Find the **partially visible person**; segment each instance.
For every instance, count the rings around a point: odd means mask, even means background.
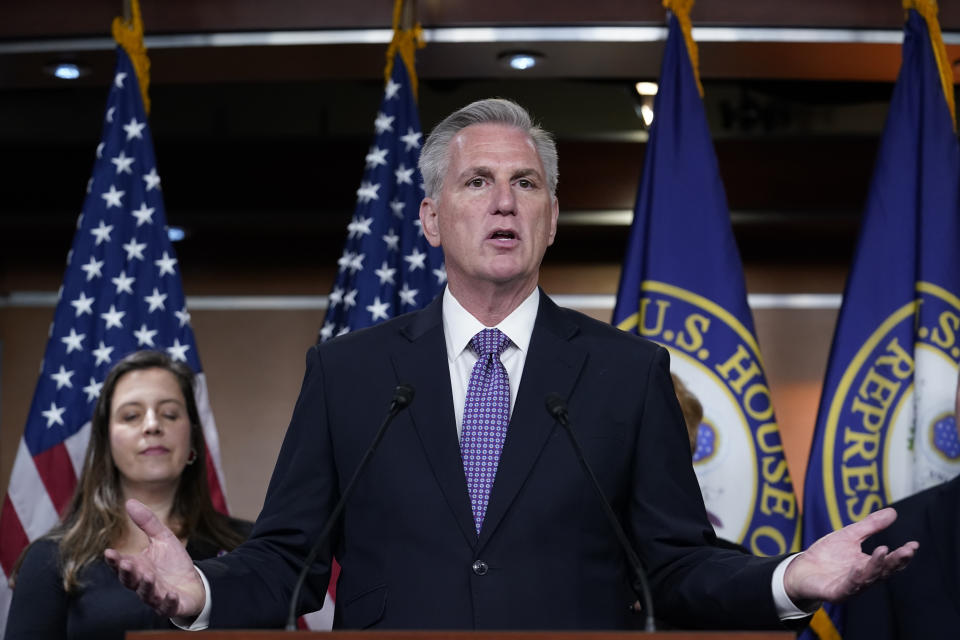
[[[671,372],[671,377],[684,420],[690,444],[691,455],[695,454],[697,447],[697,441],[699,429],[704,414],[702,405],[697,397],[683,382],[676,374]],[[714,544],[722,548],[731,549],[749,553],[747,548],[735,542],[723,538],[717,537]],[[715,528],[721,526],[721,522],[717,516],[707,509],[706,514],[709,521]]]
[[[160,352],[140,351],[123,358],[108,374],[92,416],[90,440],[78,486],[60,524],[25,549],[11,580],[14,590],[6,632],[7,640],[42,640],[89,638],[122,640],[127,630],[170,629],[169,621],[141,602],[135,593],[123,587],[112,570],[103,562],[103,551],[108,547],[125,549],[129,553],[137,553],[149,544],[147,536],[130,520],[123,506],[127,499],[137,498],[176,534],[194,560],[210,558],[239,545],[248,535],[251,524],[224,516],[213,508],[206,478],[206,449],[193,389],[193,371]]]
[[[960,633],[960,476],[894,503],[899,516],[893,525],[868,539],[863,548],[867,554],[879,547],[890,547],[905,537],[918,541],[925,551],[917,555],[906,569],[884,582],[876,583],[848,601],[846,606],[844,640],[904,640],[917,638],[934,639],[956,638]],[[954,419],[960,421],[960,378],[958,380]]]
[[[676,374],[671,372],[671,377],[684,420],[692,454],[696,451],[699,426],[703,419],[703,408],[698,398],[696,397]]]

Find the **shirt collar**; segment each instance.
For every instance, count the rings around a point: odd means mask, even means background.
[[[444,290],[442,301],[442,322],[449,361],[456,360],[467,347],[474,335],[486,327],[463,307],[456,299],[447,286]],[[495,326],[505,334],[516,347],[525,352],[529,346],[539,306],[539,288],[535,288],[531,293],[518,307],[499,323]]]

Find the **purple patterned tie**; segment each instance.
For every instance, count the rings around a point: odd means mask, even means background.
[[[480,532],[508,426],[510,414],[510,389],[506,370],[500,360],[500,355],[511,342],[499,329],[483,329],[472,338],[470,344],[479,358],[473,368],[467,389],[461,437],[461,452],[477,533]]]

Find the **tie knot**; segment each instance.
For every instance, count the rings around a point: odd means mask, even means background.
[[[482,357],[491,356],[499,357],[510,343],[509,338],[498,329],[495,328],[491,329],[484,329],[476,334],[471,340],[471,345],[477,355]]]

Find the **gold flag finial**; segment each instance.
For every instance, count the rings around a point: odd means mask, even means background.
[[[952,67],[948,57],[937,17],[938,7],[936,0],[903,0],[903,6],[905,10],[914,9],[923,17],[926,22],[934,55],[938,66],[942,86],[945,98],[949,111],[954,131],[957,129],[956,122]]]
[[[411,84],[411,89],[415,100],[418,95],[418,81],[416,73],[414,56],[415,50],[425,47],[422,26],[416,21],[412,4],[413,0],[408,0],[411,4],[407,5],[407,16],[404,15],[405,0],[395,0],[393,16],[393,38],[386,53],[385,82],[391,78],[395,56],[398,52],[406,67]]]
[[[701,99],[704,93],[699,74],[699,57],[697,44],[692,37],[692,24],[690,18],[690,12],[694,4],[694,0],[662,0],[663,7],[672,12],[676,17],[680,25],[686,43],[694,77]]]
[[[138,0],[130,0],[130,20],[119,17],[114,18],[112,25],[112,34],[116,42],[123,47],[130,58],[136,73],[145,112],[149,116],[150,104],[148,92],[149,82],[149,63],[143,37],[144,29]]]

